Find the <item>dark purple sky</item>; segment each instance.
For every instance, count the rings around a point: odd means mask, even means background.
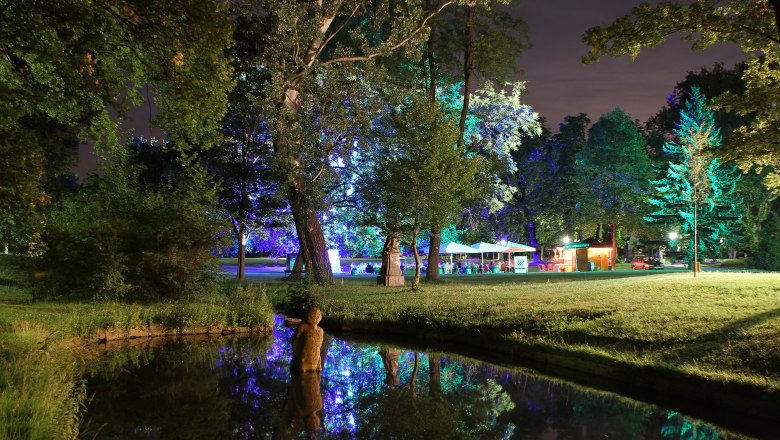
[[[641,0],[525,0],[520,7],[521,15],[529,25],[532,48],[522,55],[519,61],[527,86],[525,102],[547,119],[548,125],[554,132],[564,116],[586,113],[594,123],[599,117],[618,106],[642,123],[664,105],[666,96],[689,71],[698,71],[703,66],[712,66],[717,60],[729,67],[745,59],[745,55],[733,44],[716,46],[704,52],[693,52],[688,45],[676,36],[657,48],[643,50],[635,61],[627,57],[602,59],[598,64],[582,65],[579,58],[587,52],[587,46],[581,42],[581,35],[590,27],[608,25],[616,18],[626,15]]]
[[[599,117],[618,106],[643,123],[664,105],[666,96],[687,73],[721,60],[728,68],[746,58],[736,45],[720,45],[703,52],[693,52],[686,43],[676,37],[655,49],[645,49],[634,62],[627,57],[605,58],[597,64],[581,65],[580,59],[588,50],[580,39],[585,30],[596,25],[606,25],[629,12],[640,0],[525,0],[519,12],[529,25],[532,47],[521,56],[518,64],[523,71],[527,86],[525,102],[547,119],[548,126],[555,131],[564,116],[586,112],[594,123]],[[138,134],[161,137],[162,132],[149,130],[149,106],[145,105],[132,111],[125,127],[135,127]],[[84,145],[77,173],[82,176],[95,167],[96,160],[89,147]]]

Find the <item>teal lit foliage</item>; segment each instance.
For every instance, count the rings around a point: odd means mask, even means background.
[[[92,176],[75,197],[54,213],[45,240],[50,248],[38,261],[44,275],[37,285],[38,296],[113,300],[117,299],[134,300],[165,299],[174,301],[186,296],[211,291],[216,285],[217,259],[211,252],[226,235],[226,224],[216,216],[216,195],[203,170],[181,166],[176,159],[178,155],[169,146],[158,146],[135,142],[131,148],[120,148],[106,155],[102,165],[104,177]]]
[[[360,256],[369,257],[381,255],[384,242],[384,238],[381,234],[381,230],[375,226],[365,225],[360,217],[360,213],[354,208],[333,208],[328,216],[323,218],[323,230],[330,247],[339,249],[341,256],[351,256],[356,257]]]
[[[664,438],[679,440],[717,440],[722,438],[716,428],[705,424],[698,420],[690,420],[684,417],[676,411],[669,411],[667,415],[667,421],[660,430]]]
[[[651,180],[658,194],[649,202],[657,210],[644,219],[648,221],[679,226],[681,239],[688,238],[687,257],[689,261],[693,259],[694,207],[698,210],[699,253],[713,255],[719,253],[722,239],[731,236],[734,224],[741,218],[738,209],[741,202],[734,193],[739,177],[735,167],[724,167],[719,160],[711,155],[711,149],[720,146],[721,140],[719,130],[714,121],[714,112],[707,107],[705,98],[697,86],[691,89],[691,97],[680,114],[680,122],[675,130],[677,143],[666,142],[663,147],[664,152],[673,158],[659,180]]]

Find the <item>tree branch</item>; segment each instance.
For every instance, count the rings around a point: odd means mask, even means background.
[[[315,55],[315,58],[319,56],[324,48],[328,45],[331,40],[344,29],[351,19],[355,14],[359,8],[361,4],[357,4],[353,9],[350,14],[341,25],[338,29],[337,29],[327,38],[323,41]]]
[[[407,44],[410,40],[427,26],[427,22],[432,18],[437,15],[448,6],[455,2],[452,0],[445,2],[433,11],[423,18],[419,25],[408,34],[407,36],[397,43],[386,48],[391,51],[395,50]],[[348,56],[335,58],[322,62],[321,65],[325,65],[346,62],[368,61],[381,55],[383,51],[378,51],[376,52],[362,56]]]

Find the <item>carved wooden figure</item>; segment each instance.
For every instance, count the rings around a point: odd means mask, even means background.
[[[292,371],[322,371],[321,352],[321,348],[323,341],[324,331],[317,326],[322,318],[321,311],[317,308],[313,308],[308,312],[304,321],[297,329],[292,341],[293,351],[291,363],[290,367]]]

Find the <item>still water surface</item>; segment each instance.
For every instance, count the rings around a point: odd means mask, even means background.
[[[126,348],[107,352],[86,379],[90,400],[82,427],[82,439],[281,439],[287,438],[358,439],[438,439],[461,438],[490,439],[737,439],[747,438],[669,410],[522,371],[489,365],[447,354],[417,352],[391,346],[351,341],[326,334],[323,351],[325,361],[324,372],[291,375],[289,367],[293,331],[282,326],[278,316],[273,337],[236,339],[207,342],[173,342],[157,347]]]

